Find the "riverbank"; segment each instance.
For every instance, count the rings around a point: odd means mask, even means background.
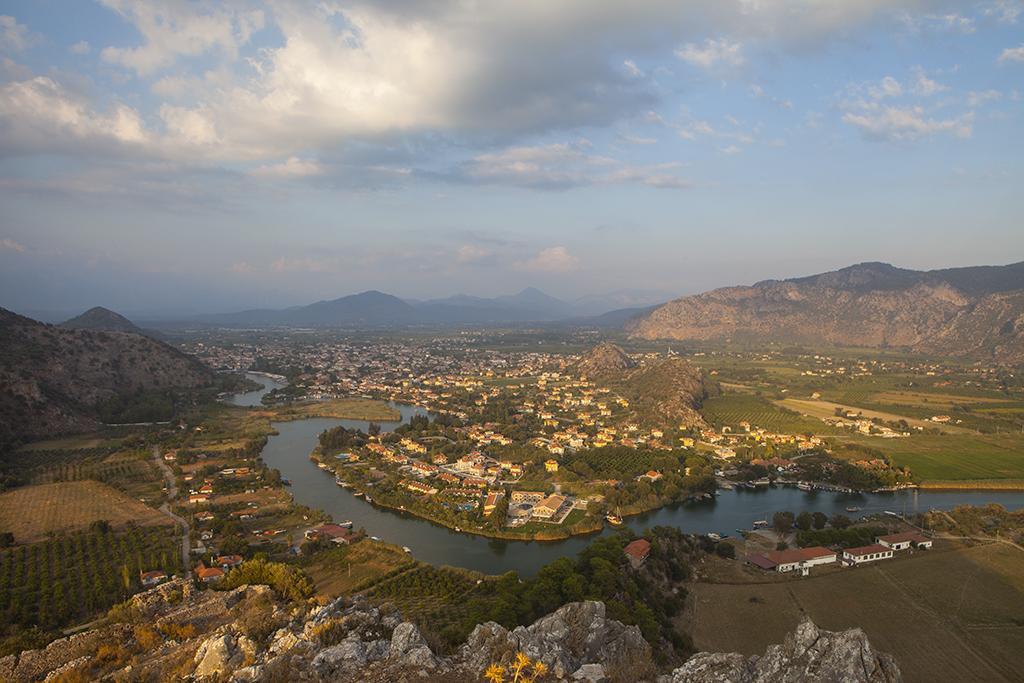
[[[981,492],[986,491],[1019,491],[1024,492],[1024,479],[1009,479],[1007,480],[958,480],[922,482],[917,487],[924,490],[939,491],[953,491],[968,490]]]

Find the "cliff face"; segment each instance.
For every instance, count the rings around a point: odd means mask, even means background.
[[[675,300],[630,323],[631,335],[646,339],[766,341],[847,346],[892,347],[964,356],[983,357],[1009,363],[1024,362],[1024,263],[1007,266],[920,272],[895,268],[886,264],[864,264],[811,277],[758,283],[749,287],[729,287]]]
[[[747,658],[737,654],[699,653],[669,674],[657,675],[649,647],[636,626],[627,626],[606,617],[603,602],[570,603],[531,625],[510,630],[492,622],[477,626],[464,645],[445,657],[434,652],[415,624],[405,621],[394,609],[338,599],[322,607],[289,607],[277,601],[266,586],[245,586],[229,592],[195,592],[187,581],[175,581],[135,597],[128,612],[135,624],[112,624],[51,643],[46,649],[0,658],[0,679],[16,681],[55,677],[55,673],[112,680],[283,681],[362,681],[368,683],[439,680],[457,683],[484,680],[484,672],[493,665],[509,667],[519,652],[544,665],[548,674],[537,680],[677,683],[827,681],[854,683],[896,683],[902,679],[893,657],[875,651],[858,629],[838,633],[823,631],[807,620],[781,645],[770,646],[764,656]],[[179,639],[145,636],[172,626]]]

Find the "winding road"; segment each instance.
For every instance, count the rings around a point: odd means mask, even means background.
[[[182,546],[182,564],[187,578],[191,575],[190,564],[190,526],[186,520],[172,512],[169,504],[178,498],[178,490],[174,473],[163,460],[160,446],[153,446],[153,453],[154,461],[163,474],[166,482],[168,501],[162,504],[159,509],[183,529]]]

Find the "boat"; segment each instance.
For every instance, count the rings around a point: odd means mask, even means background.
[[[286,478],[282,478],[281,481],[282,485],[287,486],[291,486],[292,484],[291,480]]]
[[[803,481],[797,482],[797,488],[804,491],[810,491],[813,489],[812,485]]]
[[[754,528],[758,528],[767,527],[769,524],[767,520],[757,520],[753,522],[753,524]]]
[[[410,548],[406,546],[403,546],[402,549],[405,553],[411,553],[412,552]]]
[[[356,497],[361,497],[364,495],[363,492],[359,491],[357,491],[352,494]]]
[[[457,526],[453,529],[457,532],[461,532],[461,528]]]
[[[350,520],[346,520],[341,522],[337,523],[338,526],[345,528],[352,528],[354,523]]]
[[[850,506],[845,508],[846,512],[855,513],[855,512],[859,512],[862,508],[854,506]]]
[[[732,490],[734,489],[733,485],[726,483],[722,483],[724,484],[721,484],[720,488],[724,490]]]
[[[368,495],[366,495],[365,498],[366,501],[370,503],[374,502],[373,501],[372,498]]]
[[[722,537],[718,533],[710,532],[705,535],[710,539],[717,542],[722,540]]]
[[[339,477],[336,477],[335,483],[340,487],[344,487],[346,485],[344,481]]]
[[[620,516],[613,514],[608,514],[605,518],[608,523],[615,526],[623,525],[623,520]]]

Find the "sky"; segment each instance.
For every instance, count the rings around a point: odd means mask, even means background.
[[[492,297],[532,286],[566,299],[623,290],[667,297],[767,279],[811,274],[869,260],[922,269],[1024,261],[1024,0],[933,2],[909,0],[496,0],[258,1],[115,0],[0,0],[0,306],[22,311],[73,311],[100,304],[131,314],[181,314],[300,304],[372,289],[419,299],[460,293]]]

